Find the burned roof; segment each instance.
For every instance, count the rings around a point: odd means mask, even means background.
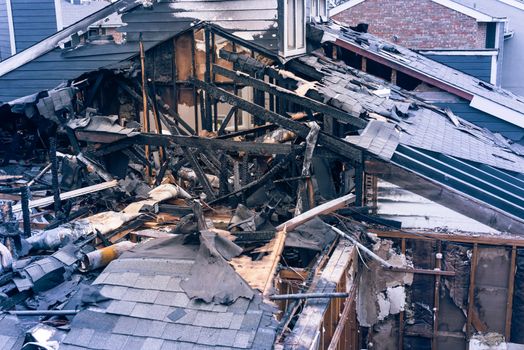
[[[240,297],[230,304],[210,303],[190,298],[183,288],[184,282],[192,278],[205,278],[205,276],[191,276],[193,266],[197,264],[199,245],[183,245],[179,237],[173,238],[160,238],[147,243],[115,260],[99,276],[93,284],[100,288],[100,294],[110,299],[96,307],[92,307],[80,312],[72,321],[71,329],[60,348],[65,350],[76,349],[142,349],[147,350],[176,348],[185,349],[252,349],[272,349],[276,331],[276,321],[273,317],[273,307],[263,302],[260,293],[254,292],[252,298]],[[228,273],[236,274],[232,268]]]
[[[483,111],[520,127],[524,127],[524,97],[517,96],[510,92],[501,88],[485,82],[440,63],[406,48],[387,41],[368,33],[361,33],[332,22],[328,24],[317,24],[313,27],[323,32],[322,42],[329,41],[353,51],[376,60],[401,71],[408,71],[421,80],[428,79],[432,83],[447,86],[452,93],[471,101],[469,106]]]

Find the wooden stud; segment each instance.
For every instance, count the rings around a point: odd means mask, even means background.
[[[433,321],[433,331],[432,346],[432,350],[438,350],[438,329],[440,301],[440,296],[439,292],[440,288],[441,276],[439,275],[435,275],[434,292],[434,305],[433,310],[434,314]],[[437,255],[435,259],[435,267],[438,271],[442,269],[442,248],[441,241],[436,241],[437,249]]]
[[[391,83],[395,85],[397,85],[397,71],[394,69],[392,69],[391,76]]]
[[[513,303],[515,279],[516,265],[517,249],[514,244],[511,251],[511,262],[509,275],[508,280],[508,292],[506,310],[505,334],[505,338],[508,343],[511,337],[512,308]]]
[[[478,257],[478,243],[474,243],[470,269],[470,280],[468,294],[468,306],[467,313],[466,336],[467,340],[471,337],[472,331],[471,327],[472,321],[472,315],[474,311],[474,292],[475,284],[476,272]]]
[[[366,57],[363,57],[362,55],[361,60],[361,69],[363,72],[367,72],[367,61]]]

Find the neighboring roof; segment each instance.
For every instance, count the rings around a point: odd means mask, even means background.
[[[497,0],[499,1],[506,4],[519,9],[522,10],[524,10],[524,1],[520,0]]]
[[[470,101],[470,106],[487,113],[514,125],[524,128],[524,97],[517,96],[512,93],[447,66],[401,46],[396,45],[368,33],[360,33],[334,23],[320,24],[314,26],[324,32],[323,41],[331,41],[340,46],[398,70]]]
[[[273,307],[264,303],[258,291],[251,300],[241,297],[229,305],[190,300],[182,285],[189,278],[199,250],[199,245],[183,245],[179,236],[174,238],[160,238],[142,245],[112,262],[94,282],[100,289],[101,294],[110,299],[97,307],[92,307],[82,311],[71,322],[71,330],[60,347],[61,350],[82,349],[140,349],[147,350],[176,349],[272,349],[275,337],[277,323],[273,316]]]
[[[436,3],[458,12],[475,19],[479,22],[502,22],[506,19],[493,16],[450,0],[430,0]],[[329,10],[329,16],[333,16],[340,13],[361,3],[367,0],[350,0]]]

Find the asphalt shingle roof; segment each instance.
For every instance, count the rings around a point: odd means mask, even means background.
[[[262,349],[272,348],[276,332],[276,322],[273,316],[272,308],[265,304],[258,293],[251,301],[241,297],[230,305],[207,303],[189,299],[180,286],[180,282],[189,275],[196,253],[195,247],[179,245],[172,257],[148,257],[124,256],[112,262],[94,282],[100,289],[101,294],[111,299],[106,305],[81,311],[72,321],[71,330],[59,349],[136,349],[143,350],[166,349],[247,349],[251,348]]]

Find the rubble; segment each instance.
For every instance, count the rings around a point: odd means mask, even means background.
[[[178,345],[244,348],[311,348],[314,343],[330,349],[344,342],[375,349],[435,347],[450,335],[459,345],[494,346],[477,334],[492,330],[512,339],[520,338],[522,305],[521,277],[522,217],[520,176],[524,171],[524,159],[487,132],[391,83],[350,67],[343,56],[333,57],[334,42],[324,41],[313,51],[286,62],[209,24],[197,24],[187,32],[194,59],[178,69],[192,70],[181,86],[176,80],[178,67],[170,67],[172,84],[158,82],[154,70],[157,57],[140,43],[139,56],[126,68],[91,72],[61,87],[3,105],[10,122],[4,127],[11,146],[3,151],[5,165],[0,182],[1,217],[0,322],[11,322],[15,315],[31,325],[21,331],[27,344],[55,349],[99,348],[103,346],[156,349]],[[377,208],[378,176],[493,227],[498,236],[403,229],[402,223],[379,216]],[[239,129],[239,117],[251,120]],[[226,112],[219,126],[219,109]],[[218,46],[210,37],[224,39]],[[19,342],[17,332],[11,332],[14,342]],[[252,90],[250,97],[238,89]],[[106,79],[102,90],[97,79]]]

